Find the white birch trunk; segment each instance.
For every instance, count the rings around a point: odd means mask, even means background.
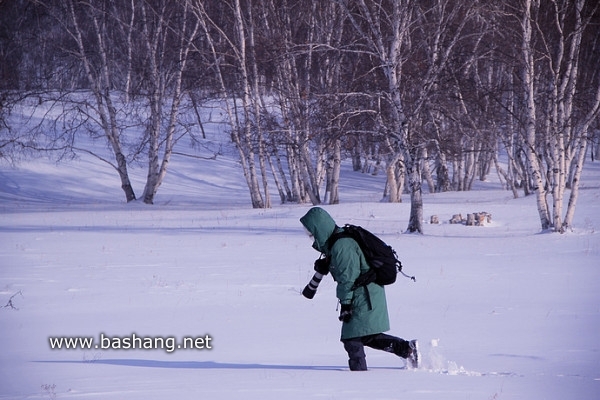
[[[133,52],[133,43],[132,39],[133,35],[135,18],[135,0],[131,0],[131,16],[130,21],[128,26],[127,37],[127,71],[125,81],[125,102],[129,103],[130,99],[131,87],[132,74],[133,58],[132,54]]]
[[[571,191],[568,203],[566,214],[561,227],[561,232],[564,232],[572,227],[572,224],[579,192],[579,188],[584,164],[587,151],[588,140],[590,140],[589,133],[590,127],[600,114],[600,82],[595,89],[595,96],[594,101],[591,105],[589,110],[584,119],[578,137],[578,142],[575,169],[573,173],[573,177],[571,183]],[[578,0],[578,7],[582,7],[584,2],[583,0]]]
[[[429,193],[435,193],[435,186],[432,175],[431,170],[429,163],[428,156],[428,151],[426,147],[424,147],[422,151],[423,151],[422,158],[422,168],[423,174],[428,186]]]
[[[150,123],[147,128],[148,142],[148,167],[145,188],[142,198],[144,203],[148,204],[152,204],[158,180],[159,166],[159,146],[161,129],[162,109],[162,94],[164,90],[164,77],[159,73],[158,66],[159,49],[163,27],[163,15],[159,14],[153,34],[150,33],[149,20],[148,13],[144,4],[142,10],[144,25],[143,33],[146,50],[148,54],[150,79],[149,83],[150,91],[148,98],[150,110]],[[149,12],[154,16],[154,9]]]
[[[69,0],[68,5],[70,16],[74,28],[72,35],[77,44],[80,59],[83,64],[86,75],[94,96],[101,127],[113,151],[116,160],[116,164],[115,168],[119,175],[121,182],[121,187],[125,194],[127,203],[136,199],[128,174],[127,162],[122,150],[120,139],[120,133],[117,120],[116,110],[112,103],[110,95],[110,75],[108,67],[108,62],[105,45],[100,27],[95,15],[94,10],[90,10],[94,23],[95,35],[98,42],[98,51],[101,61],[101,69],[96,76],[94,70],[88,57],[88,52],[85,46],[78,20],[72,0]]]
[[[254,22],[252,15],[252,5],[248,4],[248,10],[249,20],[248,37],[251,55],[251,69],[253,77],[251,86],[254,117],[256,127],[257,135],[259,157],[259,164],[264,194],[264,208],[271,208],[271,202],[268,184],[267,173],[266,149],[261,120],[261,111],[262,97],[259,88],[259,76],[255,48]]]
[[[198,18],[214,61],[216,74],[221,90],[225,95],[224,104],[231,130],[231,136],[239,155],[243,173],[250,192],[252,208],[264,208],[264,203],[258,182],[254,157],[254,151],[251,145],[251,122],[249,118],[250,101],[249,96],[250,91],[246,66],[245,43],[246,38],[239,0],[235,0],[234,7],[235,31],[238,41],[237,45],[210,18],[205,11],[201,0],[194,0],[194,12]],[[242,98],[243,105],[242,112],[245,120],[240,123],[235,97],[228,92],[221,69],[221,55],[217,52],[211,30],[209,26],[217,30],[219,36],[229,45],[235,56],[238,65],[239,71],[242,76],[241,81],[244,91]]]
[[[199,20],[195,21],[193,29],[187,34],[188,11],[186,2],[184,13],[183,25],[181,31],[181,40],[180,44],[178,68],[175,73],[174,88],[173,94],[171,97],[171,105],[166,133],[166,137],[164,147],[164,151],[158,175],[156,184],[153,191],[153,198],[156,193],[158,188],[162,183],[166,174],[171,157],[173,153],[173,149],[178,140],[175,136],[181,102],[184,95],[182,89],[183,73],[186,68],[188,60],[188,56],[192,46],[192,41],[196,36],[199,29]]]
[[[396,172],[397,164],[401,155],[399,153],[389,157],[386,168],[387,188],[386,187],[387,194],[389,198],[388,201],[392,203],[400,202],[399,190],[399,186],[400,186],[396,177]]]
[[[415,156],[409,158],[411,162],[407,164],[407,174],[410,186],[411,204],[411,208],[409,222],[407,229],[407,232],[412,233],[423,233],[423,215],[422,184],[422,179],[420,167],[420,160]]]
[[[238,38],[238,46],[237,50],[238,62],[238,67],[241,74],[241,82],[243,90],[242,103],[242,110],[244,117],[242,135],[242,139],[245,150],[248,171],[247,175],[253,208],[265,208],[264,200],[260,190],[255,162],[255,157],[254,148],[252,143],[251,122],[249,113],[251,105],[250,94],[251,90],[249,80],[247,68],[246,43],[246,36],[241,7],[240,0],[235,0],[234,5],[235,27]]]
[[[572,186],[567,207],[567,211],[559,232],[564,233],[572,227],[572,223],[579,194],[579,186],[587,149],[588,140],[585,134],[580,140],[576,165],[572,180]]]
[[[333,162],[331,174],[331,190],[329,204],[338,204],[340,200],[339,197],[339,180],[341,168],[341,142],[338,138],[334,143],[333,156]]]
[[[536,0],[525,0],[525,8],[521,23],[522,32],[523,36],[521,46],[522,55],[524,59],[523,82],[524,93],[526,98],[525,148],[528,164],[529,174],[532,181],[534,191],[536,195],[537,207],[542,230],[548,230],[551,226],[550,216],[546,199],[546,191],[542,178],[542,174],[540,165],[536,151],[537,147],[536,134],[536,109],[535,98],[534,75],[535,68],[533,51],[532,36],[532,9]]]

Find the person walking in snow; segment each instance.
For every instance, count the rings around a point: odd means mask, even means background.
[[[328,240],[332,234],[342,230],[325,210],[319,207],[313,207],[299,220],[313,240],[313,248],[325,255],[325,259],[316,260],[315,269],[319,274],[326,275],[329,271],[337,284],[336,295],[341,305],[339,320],[342,321],[341,340],[349,358],[348,364],[351,371],[367,371],[367,365],[364,346],[392,353],[405,359],[409,367],[418,368],[418,349],[416,340],[409,341],[383,333],[390,329],[385,290],[383,286],[373,283],[352,290],[354,283],[361,273],[368,271],[369,267],[357,242],[351,238],[343,237],[334,242],[333,246],[329,247]],[[322,260],[329,260],[327,264]]]

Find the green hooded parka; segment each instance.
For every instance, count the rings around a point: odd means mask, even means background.
[[[366,272],[369,268],[364,256],[358,244],[351,238],[339,238],[330,249],[327,241],[333,233],[341,230],[330,215],[323,209],[319,207],[312,207],[300,220],[301,224],[314,236],[313,248],[331,258],[330,269],[331,274],[337,285],[336,294],[341,304],[352,304],[352,316],[349,322],[342,323],[341,340],[365,336],[385,332],[390,329],[385,292],[384,287],[374,283],[352,290],[351,289],[355,281],[362,272]]]

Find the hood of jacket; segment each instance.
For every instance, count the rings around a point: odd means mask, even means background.
[[[329,251],[327,241],[337,227],[335,222],[331,216],[323,209],[319,207],[312,207],[302,218],[301,216],[300,221],[305,228],[313,235],[314,239],[313,248],[320,252],[325,253]]]

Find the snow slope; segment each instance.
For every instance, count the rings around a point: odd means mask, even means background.
[[[600,348],[597,337],[600,326],[600,163],[587,164],[573,231],[564,235],[540,233],[534,197],[514,199],[495,182],[479,182],[475,192],[424,195],[426,218],[436,213],[444,223],[425,226],[425,235],[405,235],[410,205],[379,203],[384,178],[343,171],[340,206],[324,206],[339,223],[361,224],[379,235],[399,252],[406,272],[417,276],[416,284],[404,278],[386,289],[393,335],[420,339],[423,368],[406,371],[402,358],[367,349],[368,373],[349,373],[339,335],[334,282],[327,276],[312,301],[298,294],[312,275],[312,263],[317,256],[298,221],[309,205],[277,205],[267,210],[252,210],[237,162],[227,154],[208,161],[176,156],[154,206],[124,203],[116,174],[106,165],[88,156],[59,164],[37,159],[15,168],[0,166],[0,307],[0,341],[0,399],[511,399],[600,399]],[[49,337],[129,337],[176,338],[210,336],[210,348],[196,349],[50,349]],[[492,212],[494,222],[482,228],[446,223],[454,213]],[[144,169],[133,170],[136,192],[142,193]]]

